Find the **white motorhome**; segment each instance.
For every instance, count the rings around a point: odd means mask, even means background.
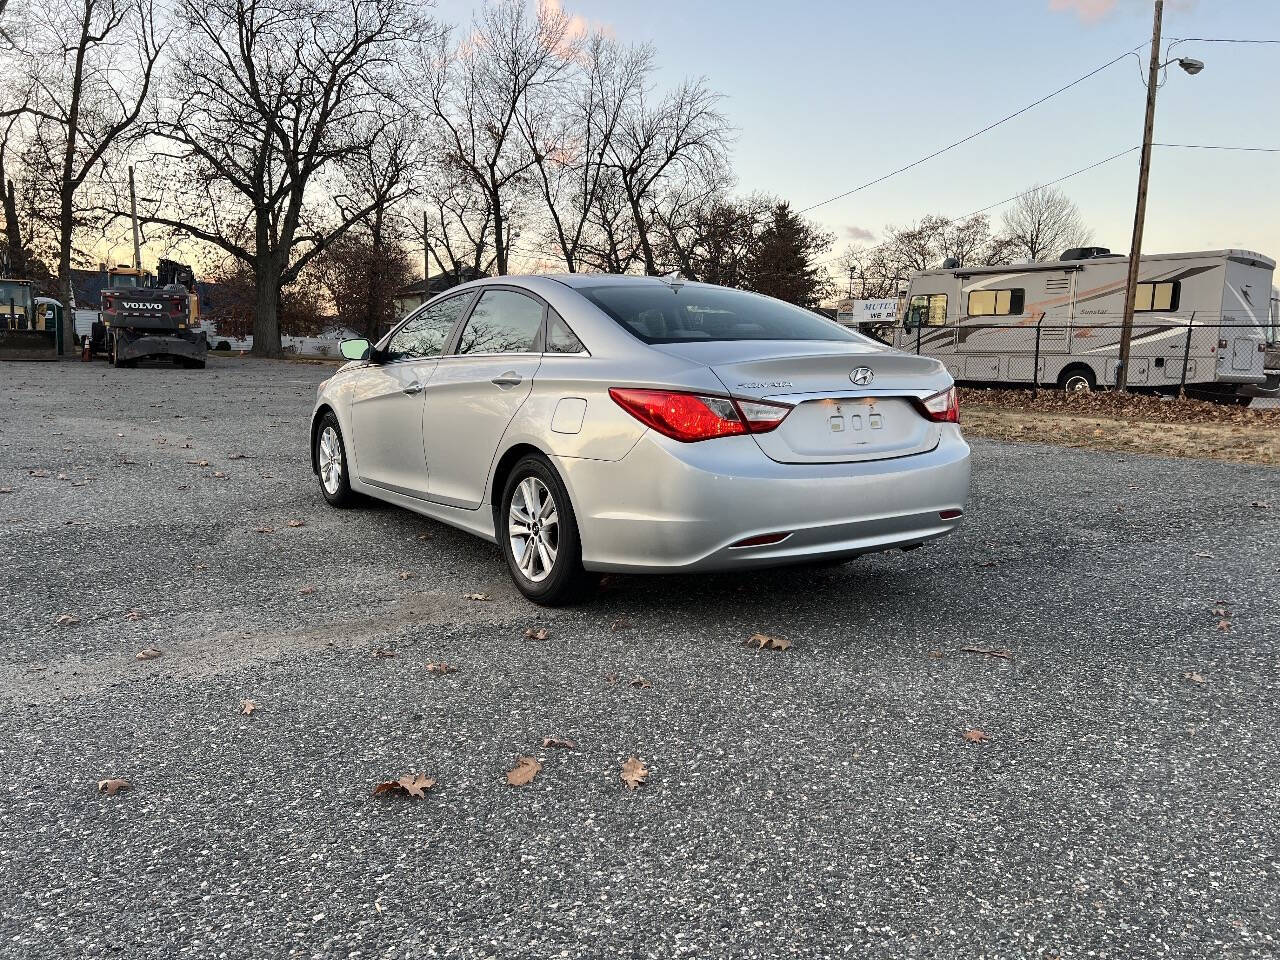
[[[964,267],[950,265],[912,275],[903,322],[894,328],[894,347],[939,358],[959,382],[1055,384],[1065,389],[1086,390],[1116,383],[1128,260],[1098,247],[1068,251],[1056,262]],[[1250,250],[1223,250],[1142,256],[1127,380],[1132,387],[1175,388],[1184,383],[1195,394],[1234,400],[1280,393],[1280,378],[1263,371],[1270,328],[1273,260]]]

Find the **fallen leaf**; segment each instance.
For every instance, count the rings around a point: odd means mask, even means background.
[[[187,460],[186,463],[190,465],[195,465],[199,467],[207,467],[211,464],[208,460],[202,459],[196,460]]]
[[[1210,552],[1202,551],[1195,554],[1196,558],[1212,559],[1216,556]]]
[[[1203,684],[1205,681],[1204,677],[1198,672],[1184,672],[1183,677],[1188,680],[1198,684]]]
[[[564,749],[571,750],[576,748],[575,742],[569,739],[551,736],[545,736],[542,740],[542,747],[548,749]]]
[[[531,782],[542,768],[541,763],[533,757],[525,756],[520,756],[517,760],[516,766],[507,772],[506,777],[509,784],[513,786],[524,786]]]
[[[436,780],[422,773],[402,775],[398,780],[387,781],[376,784],[373,792],[374,796],[386,793],[396,793],[414,797],[423,798],[426,791],[436,786]]]
[[[488,594],[476,592],[474,593],[469,593],[464,595],[464,599],[475,601],[488,601],[492,599]]]
[[[398,574],[398,578],[402,581],[407,581],[413,578],[413,573],[409,571],[400,571]]]
[[[1270,506],[1268,502],[1262,501],[1255,501],[1250,504],[1251,508],[1260,509],[1269,509]]]
[[[372,654],[374,658],[395,658],[395,652],[393,648],[383,648],[379,647],[372,650]]]
[[[287,526],[291,528],[296,528],[301,527],[305,525],[305,521],[298,519],[291,519],[287,521]]]
[[[1228,610],[1224,607],[1217,607],[1212,611],[1214,615],[1220,617],[1224,617],[1228,616]]]
[[[636,688],[646,689],[651,688],[651,684],[647,679],[638,675],[629,681],[629,685]]]
[[[604,675],[604,679],[606,683],[611,685],[616,684],[618,678],[616,673],[612,672],[608,672]]]
[[[228,476],[224,472],[218,471],[213,471],[213,478],[225,478]]]
[[[976,729],[969,729],[962,735],[967,742],[978,743],[988,742],[988,737],[983,731]]]
[[[247,454],[240,452],[228,454],[227,459],[230,460],[236,460],[247,459]]]
[[[939,650],[932,650],[928,652],[928,656],[932,659],[942,659],[944,656],[943,651]]]
[[[989,560],[978,563],[978,566],[984,568],[994,567],[998,565],[996,561]]]
[[[646,782],[649,771],[637,757],[631,755],[621,765],[620,779],[629,790],[634,790],[639,786]]]
[[[0,494],[11,494],[13,491],[11,487],[7,486],[0,486]]]
[[[240,705],[240,714],[248,716],[253,714],[254,711],[258,709],[258,705],[253,699],[244,699]]]
[[[432,539],[432,534],[428,533],[420,533],[416,535],[416,539],[421,540],[428,540]]]
[[[630,621],[624,617],[622,617],[615,620],[611,625],[611,629],[615,631],[629,629],[632,625]]]
[[[547,640],[550,634],[547,628],[536,628],[529,627],[524,632],[525,638],[539,640]]]
[[[1230,632],[1231,624],[1229,620],[1225,619],[1220,619],[1216,627],[1217,631],[1225,633]]]
[[[69,614],[63,614],[57,617],[56,624],[61,626],[74,625],[81,622],[77,616],[67,613]]]
[[[450,673],[457,672],[457,668],[442,662],[443,663],[428,663],[425,668],[426,672],[431,673],[444,675]]]
[[[136,621],[141,619],[143,615],[138,609],[131,609],[125,613],[124,618],[130,621]]]
[[[130,789],[131,785],[126,779],[120,778],[111,778],[98,781],[97,787],[99,792],[112,796],[119,792]]]
[[[39,478],[46,478],[50,476],[49,471],[44,469],[35,469],[27,471],[29,476]]]
[[[973,647],[961,647],[959,652],[965,652],[989,656],[1002,659],[1012,660],[1013,656],[1008,650]]]
[[[142,661],[152,660],[163,656],[163,651],[154,647],[149,647],[139,651],[135,656],[135,660]]]
[[[301,595],[308,595],[312,594],[316,591],[316,587],[312,585],[302,586],[304,587],[299,588],[298,593]]]
[[[274,533],[274,528],[269,526],[261,526],[256,528],[255,532],[263,534],[267,534]]]
[[[792,644],[790,640],[784,637],[768,635],[761,633],[754,633],[745,643],[758,649],[768,649],[784,651],[790,649]]]

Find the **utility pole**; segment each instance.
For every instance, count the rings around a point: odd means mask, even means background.
[[[1127,391],[1127,378],[1147,200],[1154,120],[1160,63],[1160,43],[1164,0],[1155,0],[1153,31],[1151,45],[1145,118],[1134,225],[1129,259],[1121,336],[1119,346],[1116,386],[1121,393]]]
[[[848,299],[853,299],[853,283],[856,270],[854,266],[850,266],[849,271],[848,294]]]
[[[134,172],[134,168],[131,164],[128,169],[132,225],[133,251],[133,267],[140,270],[140,244],[136,204],[136,198]],[[138,278],[138,286],[142,285],[141,278]]]
[[[428,214],[424,207],[422,214],[422,225],[424,249],[423,255],[424,273],[424,294],[429,300],[429,282],[430,278],[428,230]]]

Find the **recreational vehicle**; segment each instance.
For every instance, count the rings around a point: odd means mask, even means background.
[[[997,266],[954,266],[913,274],[903,321],[894,328],[894,347],[940,358],[958,382],[1055,384],[1065,389],[1084,391],[1116,383],[1128,260],[1101,248],[1084,248],[1065,252],[1059,261]],[[1131,387],[1177,389],[1183,385],[1194,395],[1247,403],[1251,396],[1280,395],[1280,377],[1264,370],[1270,336],[1273,259],[1244,249],[1147,255],[1141,258],[1127,381]]]

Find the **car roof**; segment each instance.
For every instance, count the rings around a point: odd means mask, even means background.
[[[537,276],[556,281],[574,289],[579,289],[589,287],[646,284],[666,284],[667,281],[659,277],[644,275],[592,273],[565,273],[563,274],[542,274]]]

